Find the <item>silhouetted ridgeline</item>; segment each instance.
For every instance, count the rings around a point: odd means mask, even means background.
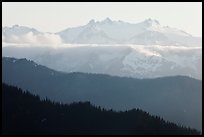
[[[100,106],[107,109],[122,110],[122,111],[129,110],[133,108],[140,108],[154,115],[157,115],[169,121],[201,130],[202,128],[202,81],[185,76],[178,76],[166,77],[151,79],[140,79],[121,77],[112,76],[100,74],[74,73],[65,73],[53,70],[44,66],[36,64],[36,63],[27,59],[21,59],[2,57],[2,82],[22,88],[23,90],[27,90],[34,94],[38,95],[42,98],[46,97],[52,101],[68,103],[83,101],[89,101],[95,105]]]
[[[107,110],[91,105],[90,102],[82,102],[69,104],[63,104],[52,102],[47,99],[41,101],[39,96],[35,96],[28,92],[24,92],[19,88],[2,84],[3,104],[2,114],[3,123],[2,128],[3,134],[201,134],[197,130],[181,127],[169,122],[164,121],[162,118],[156,116],[152,116],[148,114],[148,113],[138,109],[133,109],[128,111],[124,111],[116,112],[112,110]]]

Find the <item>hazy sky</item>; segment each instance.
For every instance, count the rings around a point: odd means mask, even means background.
[[[177,28],[181,29],[195,36],[202,36],[202,2],[179,2],[181,3],[175,2],[176,3],[170,2],[152,2],[154,3],[148,2],[132,2],[126,2],[128,3],[120,2],[86,2],[84,3],[80,2],[54,3],[56,2],[44,3],[33,3],[29,2],[25,3],[20,3],[2,2],[2,26],[11,26],[15,24],[24,25],[30,27],[34,27],[40,31],[49,32],[57,32],[69,27],[73,27],[86,24],[92,19],[99,21],[103,20],[107,17],[113,20],[120,20],[132,23],[137,23],[143,21],[148,18],[157,19],[161,25],[166,25]]]

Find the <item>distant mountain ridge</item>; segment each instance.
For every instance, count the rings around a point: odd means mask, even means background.
[[[63,43],[94,44],[135,44],[150,45],[155,44],[167,46],[168,45],[196,46],[202,46],[202,39],[198,37],[194,37],[191,35],[183,31],[178,29],[160,25],[159,21],[149,18],[142,22],[134,24],[128,23],[120,20],[118,21],[112,21],[109,17],[104,20],[100,21],[90,20],[86,25],[77,27],[69,28],[53,34],[54,35],[61,38]],[[3,42],[16,42],[10,37],[20,37],[32,32],[34,35],[38,35],[40,33],[44,33],[31,28],[16,25],[10,28],[8,27],[3,27],[2,32]]]
[[[2,81],[8,84],[14,85],[23,89],[31,90],[33,94],[37,94],[43,97],[47,97],[52,100],[68,103],[75,101],[90,101],[95,104],[107,108],[112,108],[116,110],[125,110],[137,107],[156,115],[161,116],[168,120],[198,129],[201,129],[202,125],[202,81],[183,76],[166,77],[154,79],[137,79],[121,77],[114,77],[106,75],[98,74],[74,73],[68,73],[58,72],[25,59],[6,58],[2,57]]]

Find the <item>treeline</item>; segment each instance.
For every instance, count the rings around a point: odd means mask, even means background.
[[[81,102],[69,104],[62,104],[57,102],[53,102],[47,99],[41,100],[39,96],[30,94],[28,91],[22,91],[22,89],[4,84],[2,82],[2,104],[2,133],[5,134],[63,134],[119,134],[168,134],[180,134],[184,135],[195,134],[201,134],[199,131],[192,129],[180,126],[170,122],[165,121],[161,118],[157,116],[152,116],[146,112],[139,109],[133,109],[128,111],[124,111],[118,112],[111,110],[107,110],[93,105],[89,102]]]

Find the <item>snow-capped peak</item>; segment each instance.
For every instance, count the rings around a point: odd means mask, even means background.
[[[91,25],[95,23],[95,20],[93,19],[89,21],[88,25]]]
[[[158,20],[149,18],[150,19],[146,19],[143,23],[148,26],[156,26],[160,25],[159,21]]]
[[[111,23],[113,21],[111,19],[107,17],[106,19],[101,22],[105,23]]]
[[[40,32],[33,28],[28,27],[24,26],[21,26],[17,24],[16,24],[11,27],[3,27],[2,32],[3,30],[4,35],[11,35],[9,34],[15,35],[13,34],[18,35],[23,35],[27,33],[31,32],[35,34],[41,33]]]

